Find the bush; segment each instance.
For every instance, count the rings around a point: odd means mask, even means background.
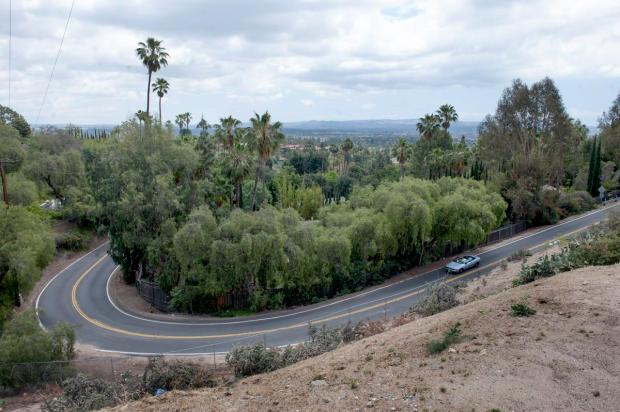
[[[558,205],[561,210],[563,215],[566,216],[582,213],[595,207],[596,203],[593,197],[587,191],[576,191],[568,193],[562,193],[559,198]]]
[[[71,230],[71,231],[61,234],[56,237],[56,248],[61,249],[72,251],[78,251],[85,250],[88,246],[91,239],[91,235],[85,231],[77,230]]]
[[[40,328],[34,310],[29,310],[18,314],[7,323],[4,333],[0,339],[0,388],[16,389],[45,382],[59,383],[73,372],[70,363],[74,355],[75,334],[72,328],[65,324],[60,324],[50,331],[45,331]]]
[[[519,276],[515,279],[513,279],[513,286],[521,285],[532,282],[537,279],[552,276],[558,273],[558,263],[560,259],[560,255],[553,255],[550,257],[546,255],[543,257],[538,259],[534,264],[530,266],[525,263],[522,266]]]
[[[279,351],[267,349],[262,342],[258,342],[252,346],[235,346],[226,356],[226,362],[233,369],[235,376],[242,377],[272,371],[282,367],[282,358]]]
[[[620,262],[620,218],[615,215],[611,215],[606,224],[599,228],[595,228],[575,238],[557,254],[540,258],[531,266],[524,263],[518,277],[513,280],[513,285],[516,286],[528,283],[540,278],[552,276],[558,273],[591,265],[610,265]]]
[[[528,257],[532,255],[530,251],[525,249],[522,249],[518,251],[511,254],[507,260],[510,262],[519,261],[521,261]]]
[[[79,373],[76,377],[65,380],[62,385],[64,392],[62,396],[43,402],[42,411],[54,412],[77,411],[91,411],[113,406],[123,401],[119,396],[119,390],[117,386],[96,378],[91,378]]]
[[[458,305],[458,302],[456,298],[457,288],[444,282],[433,282],[426,289],[425,298],[412,307],[410,311],[418,313],[424,316],[429,316],[449,309]]]
[[[528,317],[534,315],[537,311],[531,308],[526,304],[524,303],[519,303],[511,305],[512,316],[519,317]]]
[[[460,323],[456,321],[444,334],[442,340],[431,340],[428,345],[427,348],[429,354],[434,354],[442,352],[446,349],[451,345],[459,340],[461,332],[460,329]]]
[[[212,386],[213,382],[209,378],[206,369],[196,363],[177,361],[168,362],[162,358],[150,358],[142,376],[127,372],[120,375],[120,379],[111,384],[100,379],[90,377],[80,374],[63,382],[63,395],[45,402],[42,409],[51,412],[86,411],[95,410],[138,399],[146,394],[153,394],[157,389],[174,390],[192,389],[207,386]]]
[[[340,327],[331,327],[324,325],[317,327],[313,325],[309,326],[310,341],[298,345],[287,347],[283,349],[269,349],[261,342],[246,346],[236,346],[226,355],[226,361],[237,377],[248,376],[272,371],[333,350],[343,343],[351,342],[360,336],[359,331],[360,324],[354,328],[349,323]]]
[[[162,358],[150,358],[144,372],[142,380],[143,384],[143,391],[153,394],[157,389],[174,390],[183,390],[196,388],[213,385],[206,369],[196,363],[191,362],[171,361],[166,361]]]

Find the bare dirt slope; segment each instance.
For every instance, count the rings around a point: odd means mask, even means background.
[[[620,402],[620,265],[604,267],[589,267],[511,289],[428,318],[421,319],[343,347],[335,351],[268,374],[249,377],[231,385],[197,391],[171,392],[159,397],[152,397],[115,409],[125,411],[141,410],[154,411],[280,411],[387,410],[437,410],[488,411],[495,408],[502,411],[562,410],[579,411],[615,411]],[[430,339],[437,339],[455,320],[460,322],[464,339],[441,354],[429,356],[425,348]],[[512,317],[510,304],[523,301],[538,311],[534,316],[525,318]]]

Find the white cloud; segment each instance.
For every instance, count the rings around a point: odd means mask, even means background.
[[[277,0],[251,1],[109,1],[79,0],[76,4],[56,75],[40,120],[47,122],[117,122],[142,107],[147,73],[135,57],[136,43],[150,35],[162,39],[170,54],[170,65],[155,76],[168,78],[172,86],[163,106],[168,114],[182,111],[203,112],[211,121],[230,112],[245,119],[255,110],[269,109],[280,119],[376,117],[388,113],[401,117],[414,117],[433,109],[438,102],[454,102],[463,115],[477,116],[493,110],[501,89],[517,76],[532,82],[547,75],[567,85],[567,105],[575,116],[582,114],[587,122],[606,109],[617,90],[620,76],[620,2],[607,0],[589,1],[539,0],[517,1],[459,0],[429,1],[381,0],[293,1]],[[13,2],[13,106],[32,121],[37,113],[71,0],[31,1]],[[3,91],[8,80],[7,37],[0,38],[0,79]],[[595,80],[617,87],[599,87],[585,99],[577,100],[577,84]],[[0,18],[7,21],[8,7],[3,7]]]

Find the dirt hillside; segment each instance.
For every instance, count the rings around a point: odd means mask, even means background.
[[[535,410],[606,411],[618,410],[620,401],[620,265],[603,267],[590,267],[566,273],[517,288],[512,288],[481,300],[477,300],[431,317],[420,319],[378,335],[345,346],[335,351],[271,373],[247,378],[227,386],[188,392],[171,392],[159,397],[151,397],[114,409],[124,411],[144,410],[149,411],[348,411],[372,409],[384,411],[458,411],[531,411]],[[463,338],[443,353],[429,356],[425,348],[430,339],[438,339],[455,321],[460,321]],[[511,315],[511,303],[525,302],[537,311],[532,317],[515,317]]]

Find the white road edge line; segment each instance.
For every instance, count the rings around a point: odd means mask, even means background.
[[[39,293],[36,299],[35,304],[35,311],[39,325],[43,330],[47,330],[40,320],[39,313],[39,305],[40,299],[43,294],[52,282],[62,274],[74,265],[81,261],[88,256],[92,254],[101,248],[109,243],[109,240],[77,259],[72,262],[67,266],[61,270],[51,279],[50,279]]]
[[[166,321],[146,318],[131,314],[119,308],[112,300],[109,291],[109,285],[111,277],[118,268],[117,266],[109,276],[106,288],[107,298],[116,310],[125,315],[143,321],[161,324],[196,326],[205,326],[214,325],[218,326],[257,322],[280,319],[302,314],[321,309],[362,297],[402,283],[411,281],[419,277],[436,271],[437,269],[430,270],[405,279],[382,286],[342,299],[333,302],[299,311],[289,313],[281,315],[263,318],[224,322],[200,323]],[[479,256],[499,249],[540,234],[545,232],[582,219],[594,214],[603,212],[608,209],[618,206],[620,203],[614,203],[613,205],[592,211],[585,214],[549,227],[531,234],[511,241],[484,251],[478,254]],[[408,290],[413,291],[418,287]]]

